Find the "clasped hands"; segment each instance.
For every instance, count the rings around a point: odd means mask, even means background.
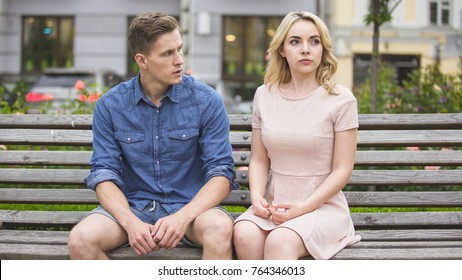
[[[260,198],[259,200],[252,204],[254,214],[259,217],[266,219],[271,219],[276,225],[281,224],[300,215],[299,213],[300,205],[296,203],[268,203],[264,198]]]
[[[148,224],[139,220],[134,222],[129,232],[127,231],[130,245],[137,255],[145,255],[160,248],[169,249],[175,248],[181,240],[185,234],[189,223],[184,220],[179,214],[173,214],[172,215],[159,219],[154,225]]]

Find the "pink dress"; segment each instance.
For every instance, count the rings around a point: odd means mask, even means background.
[[[329,95],[321,86],[310,94],[301,98],[291,98],[283,95],[275,85],[269,90],[268,85],[262,85],[257,90],[254,98],[252,127],[261,130],[263,144],[267,149],[270,160],[270,177],[267,184],[265,197],[268,202],[299,202],[304,200],[312,194],[315,190],[332,171],[332,167],[334,140],[334,133],[358,127],[358,119],[357,102],[351,91],[340,85],[335,86],[339,95]],[[250,220],[264,230],[272,230],[279,227],[289,228],[296,232],[302,239],[308,252],[316,259],[329,259],[345,247],[360,241],[360,236],[356,235],[345,196],[341,190],[327,202],[314,211],[298,217],[279,225],[274,224],[270,219],[264,219],[254,215],[251,207],[235,221]]]

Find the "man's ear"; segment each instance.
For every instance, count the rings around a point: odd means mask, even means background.
[[[134,58],[139,68],[146,69],[147,67],[146,57],[142,54],[141,53],[137,53]]]

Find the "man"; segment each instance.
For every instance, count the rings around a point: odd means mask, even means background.
[[[87,186],[95,191],[101,206],[95,209],[72,229],[68,243],[71,259],[108,259],[107,252],[128,243],[138,255],[144,255],[161,248],[172,249],[181,241],[189,245],[203,247],[202,259],[230,259],[232,255],[231,243],[233,222],[231,216],[223,209],[217,206],[236,185],[231,146],[229,142],[229,123],[223,102],[217,92],[210,87],[188,76],[183,76],[183,63],[182,42],[179,25],[173,17],[160,13],[147,13],[137,16],[129,27],[128,38],[130,48],[140,70],[137,76],[113,88],[96,103],[93,120],[94,150],[91,162],[91,173],[85,180]]]

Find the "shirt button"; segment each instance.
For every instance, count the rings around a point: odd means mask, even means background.
[[[183,134],[182,137],[185,138],[187,136]]]
[[[157,164],[160,164],[160,161],[157,161]]]
[[[155,138],[158,139],[160,137],[156,135]]]
[[[131,138],[127,138],[128,141],[131,141]]]

